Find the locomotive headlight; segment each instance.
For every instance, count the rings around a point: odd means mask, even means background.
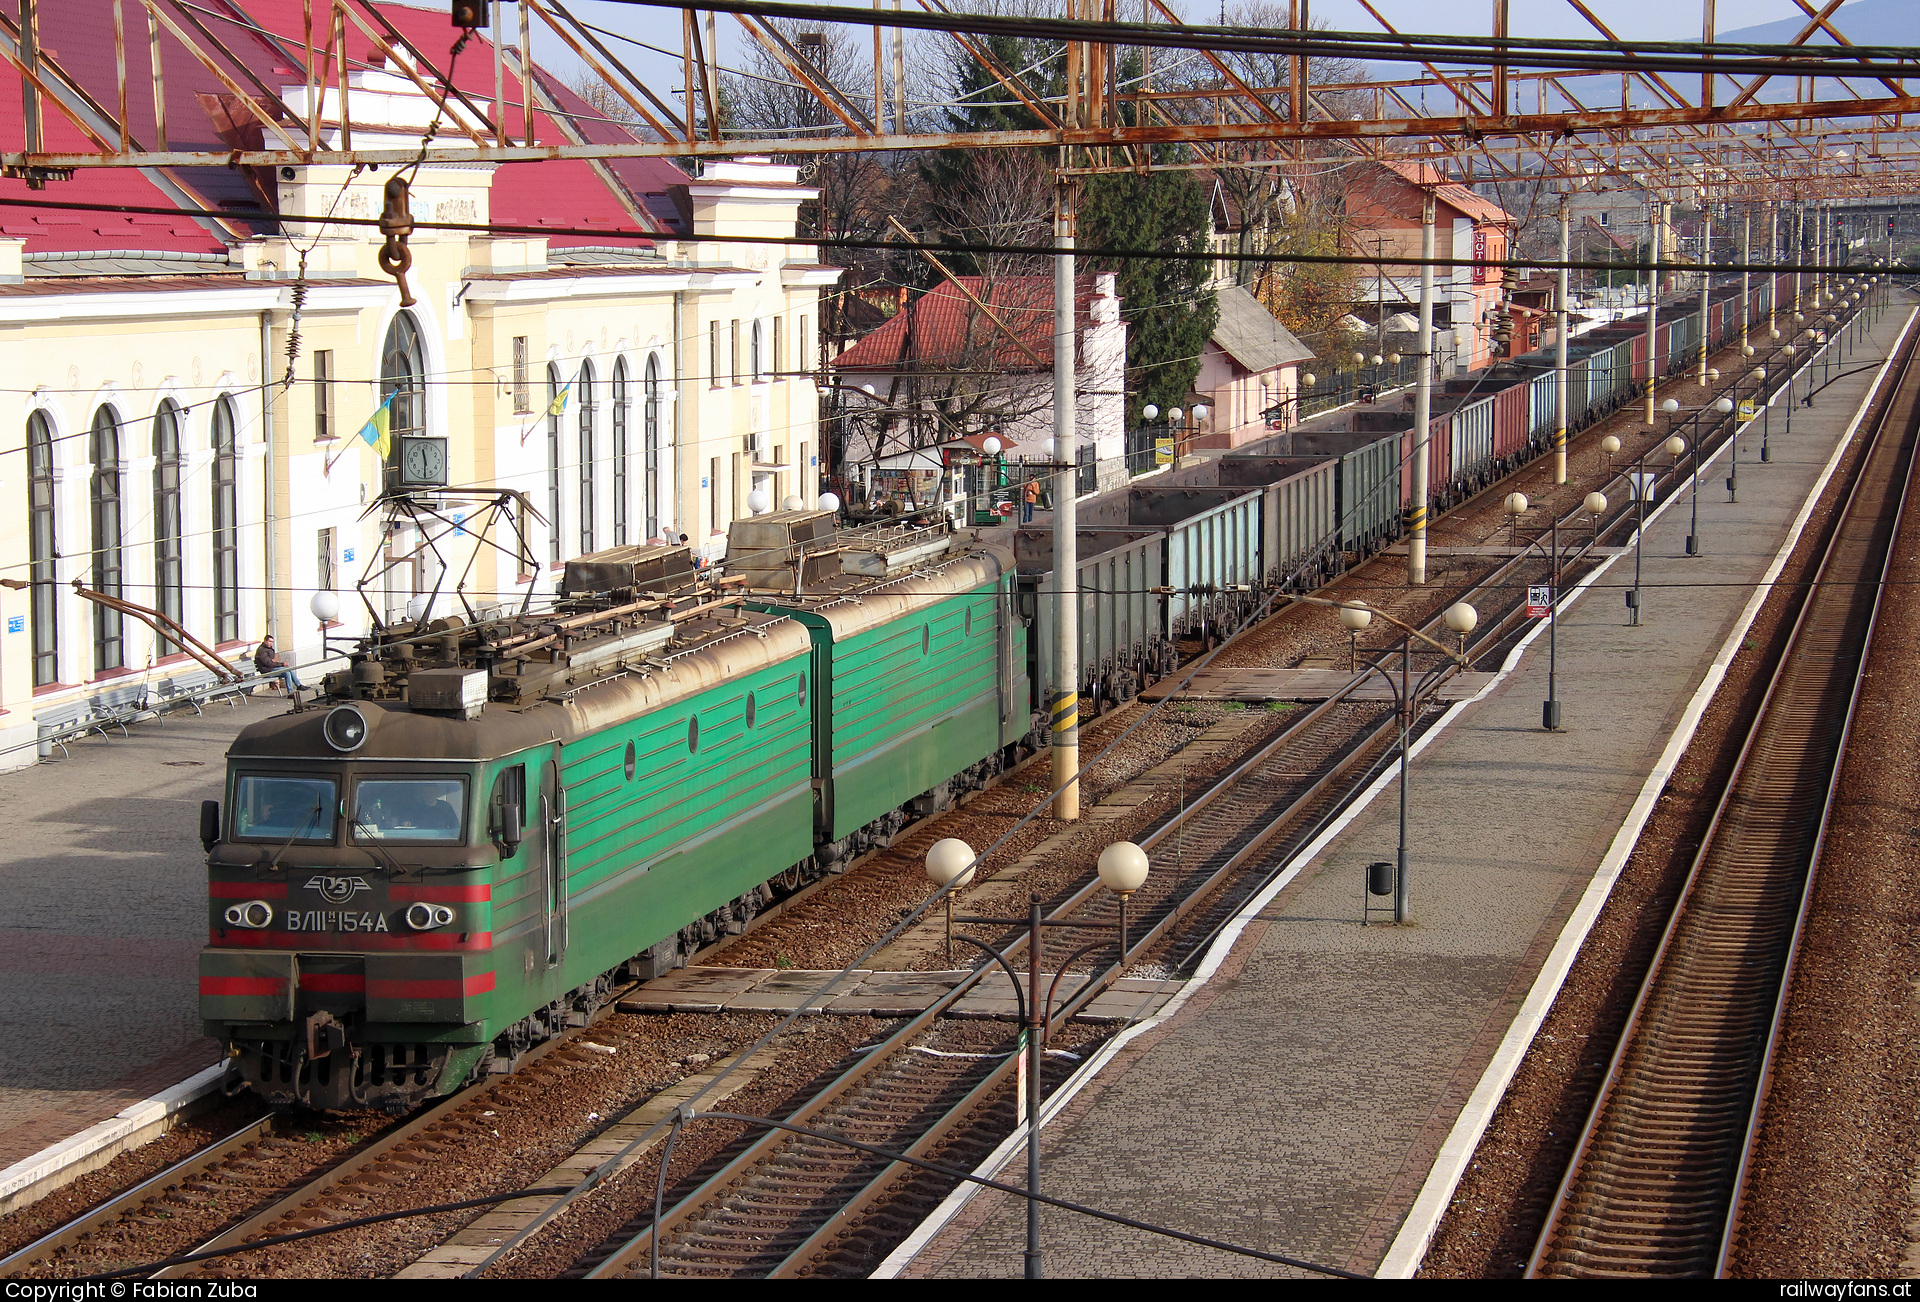
[[[251,900],[229,907],[225,913],[226,920],[230,926],[251,929],[264,929],[272,922],[273,912],[271,905],[263,900]]]
[[[451,908],[438,904],[414,903],[405,911],[405,921],[410,928],[417,931],[426,931],[446,926],[453,921],[453,912]]]
[[[342,705],[331,711],[323,722],[323,735],[328,743],[338,751],[351,752],[358,749],[366,740],[368,733],[367,719],[351,705]]]

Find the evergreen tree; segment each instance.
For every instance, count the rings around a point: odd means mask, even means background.
[[[1127,328],[1127,420],[1137,425],[1143,405],[1151,403],[1164,410],[1185,405],[1200,366],[1201,353],[1218,319],[1218,302],[1210,287],[1211,267],[1208,251],[1210,212],[1208,188],[1190,171],[1160,171],[1141,176],[1133,173],[1112,173],[1087,178],[1079,206],[1078,243],[1090,247],[1167,250],[1194,253],[1193,259],[1082,259],[1084,271],[1115,272]]]

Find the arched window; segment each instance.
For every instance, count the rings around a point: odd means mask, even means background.
[[[178,622],[183,621],[183,539],[181,493],[182,472],[179,409],[171,400],[163,400],[153,420],[154,486],[154,547],[156,611]],[[163,632],[159,634],[158,653],[163,656],[179,652],[179,644]]]
[[[614,546],[624,546],[628,540],[629,494],[629,373],[626,359],[622,357],[616,361],[611,384],[611,416],[612,542]]]
[[[753,381],[758,382],[766,379],[764,360],[763,337],[763,322],[756,317],[751,323],[750,344],[750,374]]]
[[[30,561],[33,682],[36,687],[55,683],[58,677],[58,650],[56,568],[57,548],[53,442],[50,422],[43,412],[35,411],[28,420],[27,437],[30,519]]]
[[[661,432],[661,391],[659,358],[651,354],[647,361],[643,384],[643,502],[646,537],[651,539],[660,535],[662,528],[660,517]]]
[[[212,468],[211,482],[212,504],[211,512],[214,591],[214,631],[217,644],[239,641],[238,522],[238,475],[234,412],[230,398],[223,396],[214,403],[211,426]]]
[[[547,369],[547,455],[550,562],[557,566],[562,559],[560,503],[561,426],[563,407],[560,373],[557,366],[549,362]]]
[[[379,398],[383,403],[392,395],[388,412],[390,440],[386,478],[389,489],[399,485],[399,471],[407,438],[425,434],[424,358],[420,334],[412,314],[403,310],[396,315],[389,327],[382,347]]]
[[[594,398],[594,371],[590,361],[583,360],[575,384],[575,398],[578,408],[579,458],[579,518],[581,555],[595,552],[595,514],[596,422],[597,410]]]
[[[91,430],[90,448],[93,470],[90,490],[93,557],[92,588],[100,594],[121,597],[123,556],[119,422],[117,414],[109,405],[97,410]],[[123,623],[120,613],[100,603],[92,603],[94,618],[94,663],[96,672],[124,665]]]

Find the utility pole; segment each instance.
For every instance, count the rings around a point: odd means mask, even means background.
[[[1426,528],[1429,488],[1429,449],[1432,385],[1432,330],[1434,295],[1435,200],[1431,189],[1424,194],[1421,242],[1420,299],[1416,347],[1419,369],[1416,383],[1412,462],[1412,513],[1409,536],[1408,581],[1415,586],[1426,583]]]
[[[1570,236],[1568,194],[1563,190],[1559,197],[1560,260],[1562,264],[1558,272],[1557,290],[1556,367],[1557,372],[1555,430],[1553,439],[1554,467],[1554,483],[1563,485],[1568,479],[1566,446],[1569,404],[1568,383],[1569,271],[1566,265],[1570,258]]]
[[[1656,320],[1657,316],[1658,279],[1664,210],[1662,200],[1656,198],[1651,201],[1651,257],[1649,261],[1649,295],[1645,337],[1646,367],[1646,384],[1644,408],[1644,423],[1650,427],[1656,424],[1656,389],[1658,372]]]
[[[1056,182],[1054,285],[1054,458],[1056,465],[1054,495],[1054,574],[1058,604],[1053,691],[1050,705],[1055,817],[1069,822],[1078,818],[1079,796],[1075,775],[1078,769],[1078,629],[1075,413],[1075,221],[1073,180],[1062,175]]]
[[[1702,279],[1699,309],[1699,357],[1696,369],[1698,385],[1704,388],[1707,384],[1707,361],[1709,349],[1708,333],[1710,321],[1711,273],[1711,207],[1703,186],[1701,210],[1702,247],[1701,252]]]
[[[1741,301],[1740,342],[1743,359],[1746,355],[1751,312],[1750,291],[1750,272],[1744,269],[1741,274]],[[1743,214],[1742,264],[1750,264],[1752,260],[1751,239],[1751,207],[1747,206]]]

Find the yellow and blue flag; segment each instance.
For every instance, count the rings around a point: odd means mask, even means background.
[[[370,446],[374,448],[382,459],[389,458],[391,446],[391,405],[398,389],[389,395],[359,432],[359,436]]]
[[[570,398],[571,388],[571,381],[551,400],[547,412],[548,416],[562,416],[565,412]]]

